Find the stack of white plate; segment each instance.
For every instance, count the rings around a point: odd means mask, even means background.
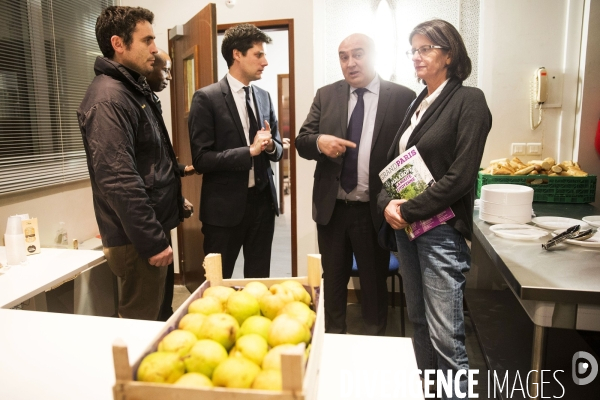
[[[523,185],[501,184],[492,184],[482,186],[481,191],[479,214],[481,220],[491,223],[526,223],[531,221],[532,207],[534,192],[532,188]]]

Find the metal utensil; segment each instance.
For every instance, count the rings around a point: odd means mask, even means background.
[[[580,229],[580,225],[576,225],[569,228],[563,232],[559,234],[542,245],[542,246],[546,251],[557,245],[565,240],[570,239],[577,235]]]
[[[582,241],[586,240],[590,238],[595,234],[595,230],[593,229],[587,229],[589,230],[580,231],[574,236],[571,238],[574,240]]]

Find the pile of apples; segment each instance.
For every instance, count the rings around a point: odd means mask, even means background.
[[[218,387],[271,390],[281,390],[281,352],[302,343],[308,344],[311,339],[311,330],[317,315],[310,307],[311,297],[300,282],[290,280],[268,287],[261,282],[251,281],[240,291],[224,286],[213,286],[206,289],[202,297],[190,303],[187,314],[180,320],[178,328],[165,336],[158,345],[158,351],[147,355],[141,362],[137,372],[137,381],[165,383],[188,387]],[[309,350],[307,346],[305,354],[306,360]]]

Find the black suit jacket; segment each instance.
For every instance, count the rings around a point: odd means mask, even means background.
[[[329,222],[335,206],[340,180],[343,158],[330,158],[319,152],[316,143],[319,134],[327,134],[346,139],[348,120],[348,105],[350,93],[350,87],[344,79],[321,88],[317,92],[309,113],[295,141],[296,149],[301,157],[317,161],[314,177],[313,198],[313,218],[317,224],[325,225]],[[369,192],[371,213],[374,226],[378,231],[384,216],[377,211],[376,200],[382,184],[378,174],[386,165],[386,156],[397,131],[401,124],[406,111],[416,95],[413,91],[403,86],[380,79],[380,89],[369,164]]]
[[[241,222],[245,211],[248,189],[249,171],[252,165],[252,161],[239,114],[226,77],[220,81],[194,92],[188,120],[188,124],[193,162],[196,172],[203,174],[200,207],[200,220],[204,223],[224,227],[233,227]],[[274,211],[278,216],[278,203],[273,178],[273,173],[269,161],[279,161],[283,153],[283,148],[278,130],[277,121],[269,93],[252,85],[256,108],[261,127],[264,127],[264,119],[269,122],[276,151],[272,155],[262,152],[260,156],[267,167],[270,189],[274,206]]]

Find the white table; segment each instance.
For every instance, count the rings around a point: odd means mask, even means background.
[[[112,345],[115,338],[122,338],[127,345],[130,360],[137,359],[165,324],[160,322],[52,313],[0,309],[0,399],[21,400],[41,399],[48,400],[113,400],[112,389],[115,382]],[[319,380],[318,400],[352,399],[423,399],[412,342],[407,338],[337,335],[325,334]],[[409,388],[397,386],[401,384],[416,386],[416,393],[412,397]],[[372,398],[366,393],[373,393]]]
[[[105,260],[103,252],[95,250],[76,250],[49,248],[42,248],[40,253],[27,256],[27,263],[19,266],[13,266],[5,273],[0,275],[0,308],[11,308],[36,295],[59,285],[65,281],[75,277],[79,273],[100,263]],[[6,253],[4,247],[0,247],[0,263],[6,266]]]
[[[424,399],[421,383],[417,370],[417,365],[411,338],[325,334],[322,351],[321,366],[319,374],[318,400],[357,399],[363,400],[368,399]]]
[[[122,338],[128,346],[130,360],[139,357],[147,345],[165,324],[160,322],[114,318],[0,309],[0,399],[21,400],[41,399],[48,400],[109,400],[113,399],[112,390],[115,380],[112,352],[112,344],[115,338]]]

